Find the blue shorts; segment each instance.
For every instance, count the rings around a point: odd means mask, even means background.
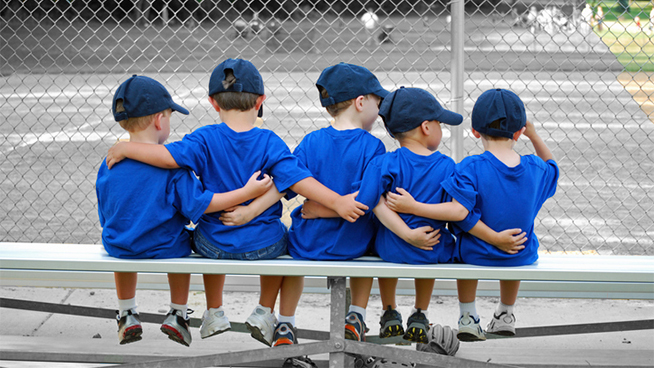
[[[205,257],[213,259],[253,260],[272,259],[287,254],[288,240],[288,234],[285,230],[283,237],[275,243],[267,247],[252,251],[243,253],[232,253],[222,250],[196,230],[194,233],[194,239],[193,250],[197,253]]]

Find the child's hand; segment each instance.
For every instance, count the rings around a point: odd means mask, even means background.
[[[250,192],[252,197],[258,197],[264,194],[270,189],[273,184],[273,182],[269,175],[264,174],[262,179],[260,180],[257,179],[261,173],[261,171],[257,171],[250,177],[248,181],[245,185],[244,188]]]
[[[349,222],[355,222],[359,217],[364,215],[366,210],[368,210],[368,206],[358,202],[355,199],[358,192],[356,192],[348,195],[340,196],[335,206],[335,209],[339,216]]]
[[[108,152],[106,159],[106,163],[109,169],[111,169],[113,165],[121,161],[126,158],[123,149],[126,143],[119,141],[111,147]]]
[[[424,226],[412,230],[408,233],[406,241],[410,244],[420,249],[429,251],[433,250],[433,246],[439,243],[441,235],[439,230],[435,230],[430,226]]]
[[[534,124],[529,121],[527,121],[525,127],[524,135],[528,138],[530,139],[535,136],[537,136],[537,135]]]
[[[304,219],[314,219],[326,217],[320,214],[323,214],[333,212],[333,211],[319,203],[308,199],[306,199],[303,204],[301,210],[301,217]]]
[[[402,188],[396,188],[396,190],[399,194],[388,192],[386,196],[386,203],[389,208],[394,211],[400,213],[412,213],[412,208],[415,207],[417,202],[415,200],[407,191]]]
[[[223,211],[220,216],[219,219],[224,225],[229,226],[238,226],[243,225],[251,221],[254,217],[254,211],[251,210],[249,206],[244,206],[240,205],[233,207],[229,208]]]
[[[499,249],[507,253],[512,254],[517,254],[521,250],[525,248],[524,243],[528,240],[525,233],[521,229],[510,229],[502,231],[497,233],[497,240],[492,244]]]

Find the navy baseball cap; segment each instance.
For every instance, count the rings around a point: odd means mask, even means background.
[[[472,128],[481,133],[491,136],[496,136],[512,138],[514,133],[518,131],[526,125],[526,113],[524,104],[520,98],[513,92],[505,89],[492,89],[486,91],[480,95],[474,105],[471,117],[472,123]],[[500,121],[500,128],[498,129],[489,127],[490,124],[498,120]]]
[[[374,94],[384,99],[390,92],[383,88],[374,74],[364,67],[356,65],[340,62],[342,63],[325,68],[316,82],[316,86],[324,88],[330,96],[327,99],[320,96],[321,106],[326,107],[341,102],[345,101],[369,94]]]
[[[407,132],[421,125],[423,121],[430,121],[435,120],[445,124],[456,126],[462,123],[463,119],[462,115],[443,108],[433,95],[427,91],[419,88],[409,88],[402,87],[390,93],[382,102],[379,109],[379,115],[381,116],[387,130],[390,134]]]
[[[254,65],[249,61],[241,59],[227,59],[218,65],[212,72],[209,82],[209,96],[223,92],[245,92],[260,95],[265,95],[262,76]],[[222,83],[225,79],[225,70],[231,70],[236,79],[235,83],[227,89],[224,88]]]
[[[119,86],[113,98],[112,107],[114,118],[117,122],[133,118],[147,116],[161,112],[169,108],[175,111],[188,115],[189,111],[173,101],[171,95],[161,83],[149,77],[133,75]],[[124,111],[116,112],[116,104],[118,100],[122,100]]]

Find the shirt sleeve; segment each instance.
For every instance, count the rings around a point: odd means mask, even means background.
[[[270,161],[266,166],[269,166],[269,171],[277,188],[280,193],[288,190],[294,184],[304,179],[312,176],[311,172],[305,166],[298,157],[291,153],[288,147],[279,137],[276,136],[268,142],[272,146],[267,148],[267,152],[271,152]]]
[[[171,202],[177,211],[193,222],[197,223],[208,207],[213,198],[213,193],[209,191],[205,191],[201,182],[197,179],[193,173],[185,169],[178,169],[171,182],[172,188],[167,192],[171,198]]]
[[[203,168],[209,160],[207,149],[206,141],[200,129],[190,134],[185,135],[181,141],[172,142],[165,145],[168,150],[179,167],[182,168],[189,169],[197,173],[201,173]]]
[[[545,195],[545,199],[552,197],[556,192],[558,180],[560,172],[557,163],[551,159],[546,162],[547,169],[546,167],[545,183],[546,186],[544,191]]]
[[[384,161],[381,157],[377,157],[368,164],[365,171],[359,187],[354,189],[359,191],[359,192],[355,200],[368,206],[370,212],[377,205],[382,194],[386,192],[393,182],[393,176],[384,169]]]
[[[307,159],[305,147],[306,135],[305,137],[295,149],[292,154],[306,167],[307,165]],[[292,190],[288,189],[286,192],[285,199],[289,200],[297,196],[297,193],[293,192]]]
[[[454,174],[442,182],[441,184],[443,188],[451,198],[455,199],[469,211],[471,212],[475,206],[476,202],[477,192],[475,188],[475,177],[468,172],[461,169],[458,165],[455,169]]]

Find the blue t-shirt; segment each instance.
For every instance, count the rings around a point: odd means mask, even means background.
[[[169,143],[166,147],[180,167],[191,169],[199,176],[206,189],[216,193],[222,193],[241,188],[245,185],[252,174],[259,170],[271,176],[278,190],[284,193],[290,186],[312,175],[290,151],[284,141],[271,131],[257,128],[242,132],[235,132],[225,124],[221,123],[202,127],[187,135],[180,141]],[[248,223],[240,226],[226,226],[219,220],[220,212],[203,215],[196,229],[216,246],[229,253],[245,253],[265,248],[279,241],[287,230],[280,219],[282,214],[282,203],[278,202]]]
[[[119,258],[174,258],[188,256],[191,252],[190,236],[184,227],[191,221],[198,221],[211,202],[214,193],[204,190],[199,180],[189,171],[184,169],[168,170],[158,168],[136,161],[126,159],[108,170],[105,160],[101,165],[96,179],[96,191],[100,224],[102,228],[102,241],[106,250],[111,256]]]
[[[521,163],[514,167],[508,167],[488,151],[482,154],[468,157],[458,164],[454,175],[443,183],[443,189],[472,213],[464,220],[455,224],[455,233],[457,237],[457,255],[463,263],[488,266],[516,266],[533,264],[538,258],[538,240],[533,231],[535,218],[546,199],[555,194],[559,173],[558,165],[552,159],[546,162],[534,155],[521,156]],[[499,232],[510,228],[519,228],[526,233],[527,241],[523,244],[525,248],[513,256],[467,233],[476,224],[479,219],[492,229]]]
[[[363,129],[354,129],[341,131],[328,127],[313,132],[305,136],[294,152],[299,159],[311,172],[316,180],[340,195],[354,193],[353,185],[361,180],[366,166],[375,157],[385,153],[385,147],[381,141]],[[289,231],[289,253],[293,258],[319,260],[348,260],[364,255],[372,242],[376,228],[371,214],[366,214],[353,223],[340,218],[325,218],[306,220],[301,218],[301,205],[292,211],[292,225]],[[295,193],[289,192],[287,196],[292,197]]]
[[[418,201],[424,203],[437,204],[443,201],[443,192],[441,188],[441,182],[452,175],[456,163],[449,157],[437,152],[427,156],[418,155],[403,147],[374,159],[368,166],[364,174],[357,200],[371,208],[376,206],[382,194],[388,192],[394,192],[397,187],[405,189]],[[441,237],[440,242],[430,251],[422,250],[407,243],[385,227],[379,226],[375,242],[375,249],[379,256],[386,261],[397,263],[422,264],[447,263],[453,261],[454,243],[454,238],[445,226],[446,222],[400,213],[401,217],[409,227],[413,229],[424,226],[430,226],[435,230],[440,230]]]

